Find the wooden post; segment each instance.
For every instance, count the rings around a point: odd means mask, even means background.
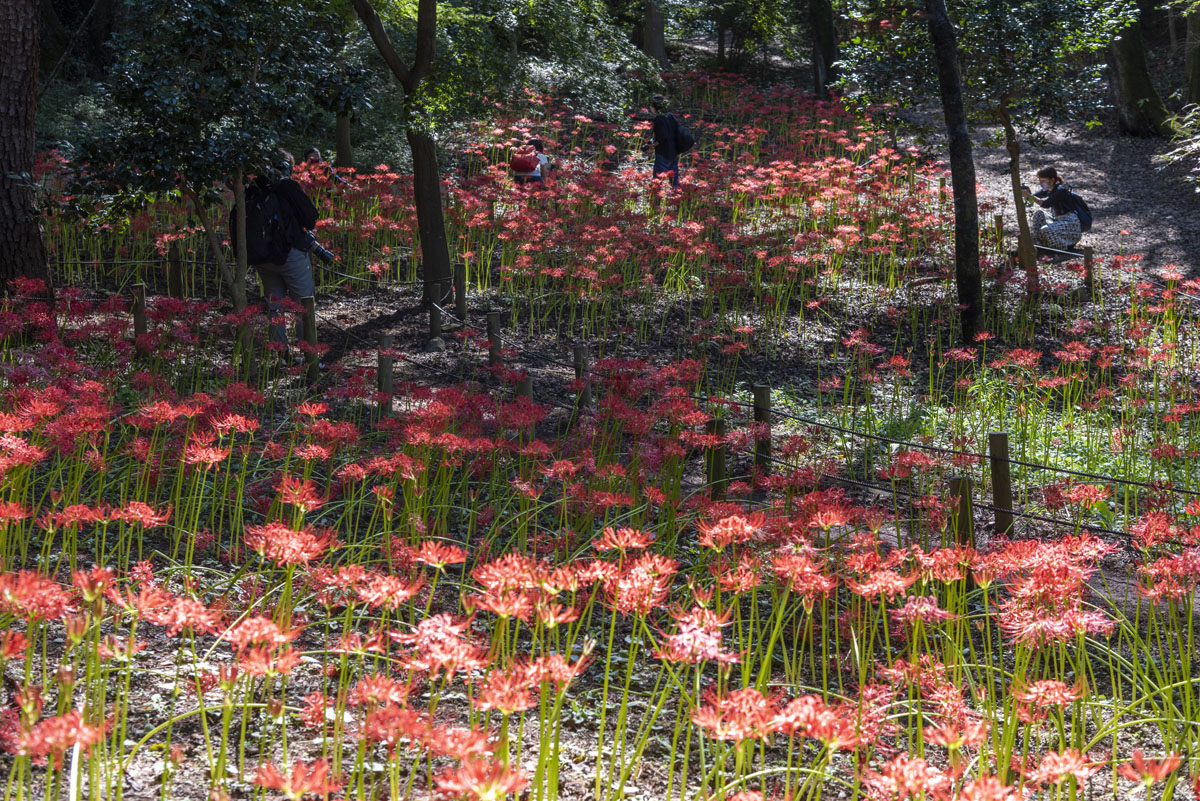
[[[1094,251],[1092,246],[1084,246],[1083,249],[1085,274],[1084,275],[1084,286],[1090,290],[1094,285]]]
[[[958,476],[950,479],[950,486],[952,501],[957,512],[955,516],[955,539],[957,544],[974,548],[975,543],[974,538],[973,518],[971,497],[972,483],[970,477]]]
[[[309,384],[313,384],[317,382],[320,372],[319,357],[315,347],[318,345],[315,309],[315,299],[310,296],[302,298],[304,336],[308,346],[306,355],[307,367],[306,377]]]
[[[757,435],[755,439],[755,466],[764,471],[769,470],[772,447],[770,428],[771,422],[771,389],[769,385],[760,383],[753,386],[754,408],[754,419],[756,423],[766,427],[766,431]]]
[[[914,165],[911,161],[908,165],[908,172],[907,177],[910,194],[914,192],[915,188],[915,169]]]
[[[1004,232],[1004,222],[1002,214],[994,214],[994,222],[997,250],[1001,252],[1003,251]]]
[[[707,422],[707,433],[720,439],[721,443],[709,449],[707,476],[712,497],[719,500],[724,498],[727,485],[726,456],[727,449],[724,443],[726,428],[725,420],[721,418],[713,418]]]
[[[499,334],[500,328],[500,312],[487,312],[486,319],[486,327],[489,345],[488,344],[489,358],[489,366],[496,366],[500,364],[502,359],[501,352],[501,342]]]
[[[578,407],[582,409],[590,407],[592,402],[591,383],[588,365],[588,358],[589,354],[587,346],[580,344],[573,347],[574,368],[577,381],[584,382],[577,395]]]
[[[945,202],[947,194],[946,189],[946,180],[945,176],[939,176],[939,187],[938,196],[939,202]]]
[[[519,396],[531,399],[533,398],[532,389],[532,381],[530,376],[526,374],[516,382],[516,394]]]
[[[168,284],[168,293],[170,297],[180,299],[184,297],[182,265],[182,254],[178,242],[172,242],[168,251],[168,266],[167,270]]]
[[[133,299],[132,304],[132,312],[134,328],[135,348],[139,353],[144,352],[139,340],[147,334],[145,284],[138,283],[133,285],[132,290]]]
[[[466,325],[467,315],[466,263],[460,261],[455,265],[454,276],[454,285],[455,313],[461,323]]]
[[[1011,532],[1013,525],[1013,500],[1009,458],[1009,445],[1007,433],[994,432],[989,434],[988,445],[992,486],[993,504],[996,508],[995,515],[995,532],[997,536],[1006,536]]]
[[[393,358],[390,353],[393,346],[393,334],[381,334],[379,341],[378,368],[377,373],[378,390],[384,397],[381,403],[381,412],[383,416],[390,416],[392,412],[392,401],[394,393]]]

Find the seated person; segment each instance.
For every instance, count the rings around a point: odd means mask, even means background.
[[[542,140],[535,138],[528,141],[525,146],[516,150],[510,165],[513,170],[515,182],[519,184],[536,183],[545,183],[545,179],[548,175],[551,168],[550,159],[544,154],[544,145]]]
[[[1062,181],[1054,167],[1043,167],[1037,174],[1041,187],[1039,191],[1031,193],[1028,188],[1023,188],[1024,195],[1043,207],[1036,210],[1030,222],[1032,238],[1037,245],[1064,250],[1072,248],[1080,241],[1082,234],[1080,220],[1068,186]],[[1050,209],[1052,216],[1048,217],[1045,209]]]

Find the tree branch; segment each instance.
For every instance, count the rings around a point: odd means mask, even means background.
[[[437,0],[419,0],[418,5],[416,43],[413,67],[411,73],[411,82],[414,90],[430,70],[435,54],[437,23]]]
[[[369,0],[351,0],[353,7],[386,64],[400,83],[406,94],[411,95],[416,83],[414,79],[415,68],[411,71],[401,58],[391,41],[377,13]],[[420,20],[426,1],[421,0],[418,13],[418,36],[417,57],[420,58],[422,52],[420,30]],[[430,46],[430,59],[432,58],[432,50]]]

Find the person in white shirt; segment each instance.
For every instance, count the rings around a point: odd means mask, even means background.
[[[537,154],[538,163],[536,168],[530,171],[514,171],[514,181],[519,184],[525,184],[533,182],[544,183],[551,169],[550,159],[544,154],[544,144],[542,140],[537,138],[528,140],[527,145],[533,147]]]

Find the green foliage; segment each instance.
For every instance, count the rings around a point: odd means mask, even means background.
[[[1093,54],[1111,42],[1115,34],[1137,16],[1136,2],[1129,0],[947,0],[948,9],[957,29],[960,65],[968,114],[978,120],[995,121],[1001,108],[1007,109],[1017,127],[1030,134],[1040,119],[1088,119],[1100,105],[1102,64]],[[849,13],[853,34],[842,45],[842,87],[850,96],[874,103],[891,102],[913,104],[938,97],[937,72],[925,22],[925,3],[917,1],[849,0]]]
[[[153,190],[170,189],[182,178],[194,186],[205,187],[224,182],[236,172],[261,170],[278,159],[275,149],[284,138],[305,129],[316,108],[313,101],[318,86],[331,70],[329,21],[299,3],[268,4],[245,0],[124,0],[125,22],[110,44],[116,59],[106,85],[110,125],[94,134],[82,149],[92,175],[110,183]]]
[[[400,125],[415,124],[437,132],[464,120],[490,113],[496,102],[508,100],[524,89],[552,92],[579,111],[596,115],[612,114],[626,107],[644,87],[630,75],[653,75],[654,67],[630,42],[611,17],[605,3],[594,0],[476,0],[472,2],[448,2],[438,4],[438,39],[431,74],[422,82],[411,106],[412,120],[399,119]],[[413,1],[376,2],[377,10],[386,23],[393,43],[403,59],[410,61],[415,47],[416,5]]]

